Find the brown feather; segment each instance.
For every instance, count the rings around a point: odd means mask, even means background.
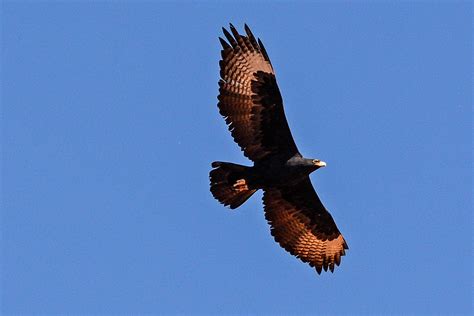
[[[247,157],[254,161],[260,160],[271,154],[280,156],[287,159],[299,153],[290,131],[283,109],[283,103],[269,58],[265,52],[255,39],[248,26],[244,27],[248,36],[240,35],[231,23],[230,28],[232,34],[223,28],[224,35],[229,43],[220,38],[223,49],[221,53],[222,58],[220,62],[220,74],[218,104],[221,115],[224,116],[234,139]]]
[[[308,179],[293,187],[265,189],[263,200],[265,207],[265,216],[271,227],[271,232],[277,242],[286,250],[311,266],[316,268],[317,273],[321,273],[322,269],[333,272],[335,266],[340,264],[341,258],[345,253],[344,249],[349,248],[330,215],[319,200],[308,177]]]

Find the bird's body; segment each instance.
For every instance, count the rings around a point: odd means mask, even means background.
[[[301,181],[311,173],[324,165],[324,163],[318,160],[305,158],[298,156],[294,156],[286,161],[282,161],[278,159],[268,159],[262,162],[256,164],[252,167],[250,172],[253,182],[258,189],[263,189],[271,187],[286,186],[291,186]]]
[[[322,204],[313,187],[309,178],[310,173],[326,165],[321,160],[304,158],[299,152],[291,134],[284,112],[282,99],[270,60],[260,40],[256,40],[249,28],[245,26],[247,36],[240,35],[231,24],[232,36],[227,30],[223,29],[228,42],[220,38],[223,48],[222,52],[220,89],[218,108],[225,118],[232,135],[247,157],[255,163],[251,167],[225,162],[214,162],[210,174],[211,192],[217,200],[233,209],[239,207],[259,189],[264,191],[265,216],[272,228],[272,234],[282,247],[305,262],[316,268],[318,273],[329,268],[332,272],[348,247],[330,215]]]

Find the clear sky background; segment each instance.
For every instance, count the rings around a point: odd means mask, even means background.
[[[2,2],[1,22],[2,156],[1,249],[1,311],[5,314],[130,314],[288,314],[442,313],[465,314],[472,312],[473,253],[472,188],[472,4],[468,2],[354,2],[292,3],[144,2]],[[317,275],[315,271],[284,251],[273,241],[263,214],[260,192],[235,212],[224,208],[210,196],[208,174],[212,160],[220,160],[249,164],[234,143],[216,107],[221,28],[231,22],[241,31],[245,21],[264,42],[274,65],[292,132],[303,155],[324,160],[329,165],[310,176],[319,194],[351,247],[335,272]]]

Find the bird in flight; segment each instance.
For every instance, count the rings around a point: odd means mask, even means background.
[[[298,150],[285,117],[282,98],[277,84],[273,67],[266,51],[260,39],[256,39],[247,25],[245,25],[245,35],[241,35],[230,23],[230,33],[223,27],[223,32],[227,41],[219,37],[222,47],[220,65],[220,72],[218,106],[220,114],[224,117],[232,136],[243,152],[255,164],[250,167],[227,162],[213,162],[210,174],[210,190],[214,197],[221,203],[234,209],[240,206],[258,190],[262,188],[265,217],[271,227],[271,234],[281,247],[304,262],[315,268],[319,275],[322,270],[334,272],[335,265],[339,265],[348,246],[330,214],[323,205],[315,191],[309,177],[310,173],[326,165],[322,160],[304,158]]]

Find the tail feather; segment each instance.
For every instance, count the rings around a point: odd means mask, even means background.
[[[249,167],[231,163],[223,162],[213,162],[212,166],[214,169],[210,171],[211,192],[218,201],[226,206],[230,206],[231,209],[235,209],[241,205],[257,191],[256,189],[249,188],[247,176]]]

